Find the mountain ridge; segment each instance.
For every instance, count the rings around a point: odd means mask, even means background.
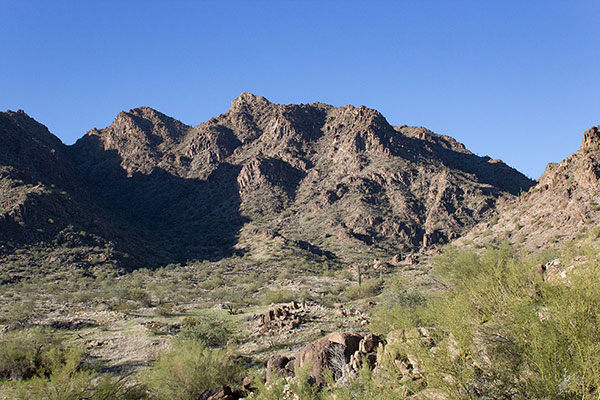
[[[74,225],[98,238],[97,246],[119,249],[117,255],[108,255],[115,265],[141,266],[197,259],[216,259],[235,254],[245,255],[257,261],[279,260],[287,254],[300,254],[311,262],[365,262],[374,257],[402,257],[457,238],[492,212],[498,199],[513,196],[533,185],[533,181],[500,161],[474,155],[453,138],[437,134],[422,127],[392,126],[378,111],[362,106],[335,107],[321,103],[281,105],[246,92],[233,100],[229,110],[196,126],[190,126],[148,107],[140,107],[119,113],[109,127],[89,131],[73,145],[66,146],[56,137],[26,119],[21,124],[38,133],[50,134],[59,162],[55,174],[73,176],[71,185],[65,188],[67,193],[76,192],[75,200],[84,215],[86,208],[92,210],[97,222],[65,221],[65,226]],[[20,129],[14,123],[2,130],[0,138]],[[21,228],[26,231],[45,229],[33,222]],[[2,158],[9,167],[11,151],[5,150]],[[54,177],[46,182],[47,186],[62,184]],[[32,177],[27,165],[14,164]],[[45,244],[56,238],[43,236]],[[25,140],[24,147],[34,145]]]

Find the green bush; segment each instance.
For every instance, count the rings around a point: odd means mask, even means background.
[[[266,305],[291,302],[297,298],[297,294],[289,290],[285,289],[274,289],[274,290],[266,288],[263,293],[261,297],[261,304]]]
[[[157,306],[154,312],[157,316],[167,317],[173,315],[174,312],[173,305],[169,303],[164,303],[166,304],[161,304]]]
[[[143,307],[150,307],[152,303],[150,294],[144,289],[137,287],[130,288],[123,284],[119,284],[114,287],[109,287],[109,290],[116,301],[114,308],[118,310],[123,311],[134,309],[140,306]]]
[[[243,370],[240,364],[233,355],[225,350],[210,348],[203,341],[189,340],[175,342],[172,350],[162,354],[154,364],[152,368],[143,378],[152,395],[158,399],[171,400],[190,400],[195,399],[204,391],[222,385],[234,386],[241,381]]]
[[[226,344],[233,332],[232,322],[228,319],[223,318],[213,314],[203,314],[196,317],[186,317],[183,322],[181,330],[177,336],[183,340],[192,340],[201,341],[210,346],[222,346]]]
[[[0,336],[0,379],[10,379],[14,380],[23,379],[29,379],[37,375],[43,376],[50,372],[52,362],[51,357],[59,351],[60,341],[43,330],[35,329],[24,331],[10,331],[5,333]]]
[[[126,297],[127,299],[135,301],[146,307],[150,307],[152,304],[151,298],[148,292],[143,289],[139,288],[132,288],[127,291]]]
[[[404,329],[418,325],[417,315],[417,309],[426,303],[426,299],[420,291],[414,288],[411,288],[409,283],[399,278],[389,280],[385,283],[376,308],[371,318],[371,322],[370,327],[372,331],[381,334],[385,334],[394,329]]]
[[[420,323],[428,325],[434,333],[435,353],[424,347],[419,352],[422,369],[430,386],[442,388],[452,397],[473,398],[484,396],[492,398],[539,399],[596,399],[600,394],[600,285],[597,268],[598,262],[597,251],[586,251],[586,263],[579,264],[566,280],[546,281],[536,265],[539,260],[520,256],[507,245],[480,254],[449,249],[436,260],[436,272],[451,289],[430,301],[422,313]]]
[[[25,385],[21,385],[12,390],[15,399],[77,400],[84,399],[94,400],[131,399],[142,399],[144,394],[132,388],[126,389],[123,381],[118,380],[107,374],[100,374],[94,371],[82,367],[83,350],[74,348],[68,350],[57,359],[52,367],[52,371],[48,378],[39,377],[32,380]]]
[[[346,298],[350,300],[354,300],[376,296],[379,292],[383,282],[379,279],[368,279],[370,280],[363,281],[360,285],[350,286],[345,290],[344,294]]]
[[[84,363],[84,350],[79,347],[63,347],[57,338],[41,330],[24,331],[4,333],[0,340],[0,379],[11,379],[1,387],[9,398],[24,399],[73,400],[85,399],[96,400],[125,399],[137,399],[142,398],[142,394],[131,389],[126,389],[124,383],[107,374],[101,374],[86,367]]]
[[[321,387],[310,383],[309,374],[309,369],[300,370],[293,381],[288,383],[283,377],[275,375],[268,386],[258,379],[255,383],[257,390],[252,397],[257,400],[277,400],[286,399],[309,400],[368,400],[372,399],[385,400],[391,400],[408,399],[411,393],[408,388],[395,382],[380,378],[380,373],[374,376],[367,364],[363,364],[356,378],[350,379],[348,383],[344,385],[334,384],[331,374],[326,375],[327,384]]]
[[[0,317],[0,323],[4,323],[13,327],[21,327],[26,324],[26,323],[33,313],[34,303],[30,301],[24,301],[22,300],[13,302],[3,310],[2,314]]]

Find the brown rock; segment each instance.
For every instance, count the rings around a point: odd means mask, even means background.
[[[582,141],[581,148],[600,148],[600,126],[596,126],[589,129],[588,131],[584,132],[584,136]]]
[[[256,390],[252,385],[253,383],[251,378],[247,376],[243,379],[242,384],[243,389],[250,392],[254,392]]]
[[[237,400],[243,397],[242,393],[236,390],[232,390],[229,386],[221,386],[216,388],[208,390],[199,395],[198,400]]]
[[[329,370],[333,375],[334,380],[338,380],[343,377],[345,368],[350,361],[351,356],[357,351],[362,337],[351,333],[334,332],[305,346],[296,356],[294,364],[297,371],[305,368],[309,368],[309,375],[317,384],[321,384],[325,383],[323,374],[325,370]]]
[[[289,357],[281,355],[275,355],[268,360],[267,364],[267,368],[266,379],[268,384],[273,381],[274,374],[282,376],[292,376],[294,372],[294,357]]]
[[[367,354],[376,351],[378,345],[381,341],[381,338],[377,335],[371,333],[366,336],[360,341],[358,350],[360,353]]]

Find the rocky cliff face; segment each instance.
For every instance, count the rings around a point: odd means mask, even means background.
[[[137,263],[164,263],[242,254],[260,260],[280,259],[292,255],[311,259],[349,262],[418,251],[454,239],[488,216],[500,198],[511,198],[534,183],[500,161],[474,155],[453,139],[418,127],[392,127],[379,112],[365,107],[344,106],[337,108],[323,104],[280,105],[244,92],[225,113],[193,128],[147,107],[120,113],[110,127],[90,131],[71,147],[64,146],[41,125],[20,113],[2,113],[0,139],[7,143],[0,154],[3,171],[18,171],[24,177],[18,184],[3,172],[1,204],[6,211],[31,198],[38,179],[45,188],[60,188],[73,202],[65,208],[65,220],[96,237],[102,243],[113,245]],[[18,228],[30,232],[42,229],[39,220]],[[33,206],[42,215],[48,214],[48,206]],[[7,188],[15,185],[20,200]],[[15,219],[5,212],[5,220]]]
[[[491,220],[480,223],[467,235],[456,243],[460,244],[471,241],[482,244],[505,241],[534,250],[545,248],[571,240],[600,224],[600,127],[593,127],[584,133],[581,147],[578,151],[559,163],[550,163],[534,187],[516,199],[504,202],[498,207],[498,215]]]

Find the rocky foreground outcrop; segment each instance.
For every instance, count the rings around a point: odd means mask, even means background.
[[[24,246],[44,246],[54,241],[68,248],[78,248],[78,241],[58,238],[69,232],[80,233],[113,264],[134,267],[209,258],[216,259],[244,253],[254,260],[270,260],[288,249],[310,260],[337,262],[357,262],[368,249],[372,256],[390,257],[419,251],[457,238],[490,214],[499,198],[510,198],[534,183],[500,161],[474,155],[454,139],[417,127],[392,127],[377,110],[351,106],[335,107],[320,103],[293,105],[274,104],[262,97],[244,93],[234,100],[228,112],[192,128],[147,106],[120,113],[109,127],[91,130],[73,146],[65,146],[42,125],[22,113],[1,113],[0,124],[0,222],[11,235],[0,237],[0,247],[9,253]]]
[[[317,385],[323,385],[330,379],[339,384],[347,383],[349,379],[355,378],[362,367],[367,365],[376,375],[382,369],[387,368],[393,370],[401,382],[411,381],[417,384],[424,381],[415,358],[407,349],[406,345],[415,343],[424,344],[433,349],[434,344],[427,329],[419,328],[406,331],[402,330],[392,331],[384,338],[371,333],[365,335],[343,332],[334,332],[307,345],[295,354],[290,356],[280,355],[273,356],[267,363],[267,383],[273,381],[275,375],[290,377],[296,376],[301,371],[307,372],[310,382]]]

